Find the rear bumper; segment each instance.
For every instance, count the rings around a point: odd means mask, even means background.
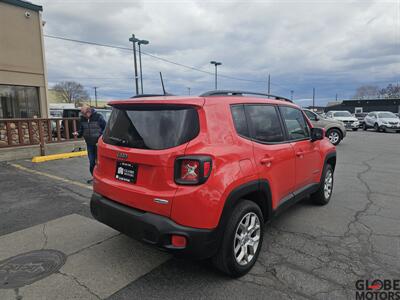
[[[209,258],[217,252],[219,244],[218,231],[217,229],[212,230],[200,229],[182,226],[174,222],[169,218],[129,207],[108,199],[96,193],[93,193],[90,205],[91,212],[94,218],[103,223],[127,235],[136,239],[153,245],[164,250],[180,255],[188,256],[199,259]],[[171,243],[171,234],[181,235],[186,237],[187,243],[185,248],[180,248],[174,247]]]

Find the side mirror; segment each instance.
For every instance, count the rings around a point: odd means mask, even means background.
[[[322,128],[311,128],[311,142],[317,141],[318,140],[322,140],[324,138],[325,134],[325,130]]]

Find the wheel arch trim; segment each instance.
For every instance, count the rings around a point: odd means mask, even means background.
[[[237,187],[230,192],[225,201],[222,213],[221,212],[220,220],[218,225],[219,229],[223,229],[226,225],[229,218],[235,207],[242,199],[246,199],[257,203],[260,207],[263,213],[264,221],[271,219],[272,215],[272,200],[270,186],[269,182],[266,180],[254,180],[245,183]],[[245,197],[251,195],[250,199]],[[255,196],[259,199],[254,199]]]

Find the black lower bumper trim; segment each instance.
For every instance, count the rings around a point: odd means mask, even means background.
[[[93,193],[90,205],[91,212],[94,218],[103,223],[129,236],[141,241],[152,244],[158,247],[173,253],[200,259],[211,257],[217,252],[219,244],[218,231],[217,229],[212,230],[200,229],[182,226],[177,224],[167,217],[135,209],[108,199],[96,193]],[[187,240],[187,244],[185,248],[176,248],[171,243],[171,235],[173,234],[185,236]]]

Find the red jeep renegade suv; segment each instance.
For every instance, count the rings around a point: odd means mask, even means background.
[[[309,195],[315,204],[324,205],[331,199],[336,158],[335,148],[324,135],[323,129],[313,128],[301,110],[288,99],[274,96],[237,91],[215,91],[206,93],[198,97],[178,97],[174,96],[146,97],[109,102],[113,109],[104,134],[98,144],[98,159],[94,174],[94,191],[91,201],[91,212],[96,219],[130,236],[174,253],[186,254],[198,258],[211,258],[219,269],[234,277],[243,275],[251,269],[258,257],[262,243],[265,224],[285,208]]]

